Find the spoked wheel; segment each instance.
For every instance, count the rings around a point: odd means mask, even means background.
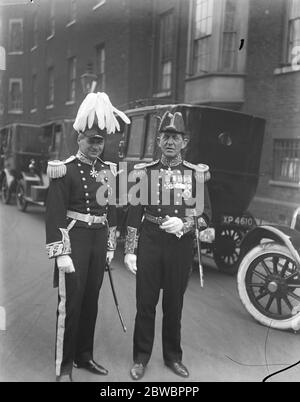
[[[16,198],[17,206],[20,211],[25,212],[26,209],[28,205],[28,203],[25,198],[25,191],[24,186],[20,183],[18,183],[16,191]]]
[[[246,309],[254,318],[264,325],[279,329],[298,329],[300,322],[300,272],[296,268],[295,262],[287,247],[281,245],[276,243],[269,243],[257,246],[245,255],[240,265],[237,278],[238,282],[238,290],[240,298]]]
[[[213,253],[215,261],[219,270],[225,273],[233,275],[237,273],[238,268],[237,263],[239,257],[240,251],[240,244],[245,234],[245,231],[239,228],[235,227],[221,227],[216,229],[216,236],[215,240]]]
[[[3,203],[8,205],[11,199],[11,191],[10,191],[6,177],[4,177],[2,181],[1,188],[1,198]]]

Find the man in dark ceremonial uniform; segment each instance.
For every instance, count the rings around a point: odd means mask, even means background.
[[[135,321],[133,355],[134,364],[130,371],[131,377],[135,380],[141,379],[151,355],[154,340],[155,324],[155,313],[161,287],[163,291],[162,307],[163,311],[162,340],[164,362],[174,373],[183,377],[189,377],[188,369],[182,364],[181,333],[181,318],[184,294],[187,284],[193,257],[193,237],[195,229],[195,219],[198,219],[199,226],[206,227],[209,222],[211,215],[208,193],[204,182],[209,179],[208,166],[203,164],[195,165],[182,160],[181,153],[188,143],[183,120],[181,113],[172,114],[167,111],[163,116],[159,129],[158,144],[162,152],[162,159],[146,164],[139,164],[135,166],[135,176],[139,178],[141,186],[141,193],[148,186],[148,197],[146,202],[133,205],[131,196],[127,222],[127,234],[125,246],[125,263],[131,272],[136,273],[136,303],[137,311]]]
[[[74,128],[78,133],[78,153],[63,162],[59,161],[49,161],[48,166],[48,174],[51,179],[49,189],[46,206],[46,246],[49,258],[55,259],[55,271],[54,282],[58,289],[58,300],[55,360],[57,381],[72,381],[72,367],[84,368],[95,374],[106,375],[109,371],[94,361],[93,352],[94,334],[98,308],[98,299],[104,273],[106,260],[111,261],[113,257],[116,244],[116,206],[108,204],[108,193],[105,200],[100,200],[98,190],[107,183],[111,172],[115,174],[116,166],[110,162],[105,162],[99,158],[103,150],[106,135],[115,130],[113,113],[107,95],[103,99],[103,93],[92,93],[87,96],[81,105],[74,124]],[[112,187],[107,186],[106,192],[110,191]],[[107,103],[103,113],[103,102]]]

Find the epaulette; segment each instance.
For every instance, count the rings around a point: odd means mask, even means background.
[[[201,164],[201,163],[196,165],[184,160],[183,163],[184,166],[188,167],[197,171],[200,172],[204,173],[208,171],[209,170],[209,166],[205,164]]]
[[[183,161],[183,165],[192,169],[195,170],[195,175],[196,179],[202,179],[200,178],[204,177],[204,182],[207,182],[210,178],[211,176],[209,170],[209,166],[205,164],[201,164],[201,163],[196,165],[191,163],[187,161]]]
[[[101,162],[101,163],[105,164],[109,166],[112,174],[115,176],[117,176],[118,173],[117,168],[117,164],[113,162],[107,161],[105,161],[100,158],[98,158]]]
[[[53,179],[58,178],[60,178],[66,175],[67,170],[66,165],[67,164],[73,161],[73,160],[77,158],[73,155],[64,161],[58,160],[48,161],[47,172],[48,177]]]
[[[134,169],[142,169],[150,167],[156,165],[159,161],[159,159],[154,161],[146,163],[141,163],[134,165]]]

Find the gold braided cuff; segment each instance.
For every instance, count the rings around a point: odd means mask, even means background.
[[[115,251],[117,244],[116,229],[118,228],[115,226],[111,227],[109,227],[108,236],[107,251]]]
[[[70,240],[68,232],[68,229],[65,229],[59,228],[62,234],[62,240],[51,243],[46,244],[46,248],[48,255],[49,259],[62,255],[66,255],[71,254],[71,247]]]
[[[194,218],[192,217],[186,217],[183,219],[184,223],[182,230],[183,234],[187,233],[193,230],[195,230],[195,225]],[[208,226],[205,219],[201,216],[199,216],[197,217],[198,221],[198,226],[199,228],[206,227]]]
[[[127,233],[125,241],[125,254],[135,254],[137,247],[138,242],[138,238],[137,229],[133,227],[128,226],[127,229]]]
[[[192,217],[187,217],[183,219],[184,222],[182,230],[183,234],[187,233],[193,230],[195,225],[194,226],[194,221]]]

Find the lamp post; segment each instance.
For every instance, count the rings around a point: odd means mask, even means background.
[[[95,89],[97,84],[97,75],[93,73],[93,68],[92,63],[88,63],[86,72],[83,73],[80,77],[82,88],[84,95],[86,95],[91,92],[94,92]]]

